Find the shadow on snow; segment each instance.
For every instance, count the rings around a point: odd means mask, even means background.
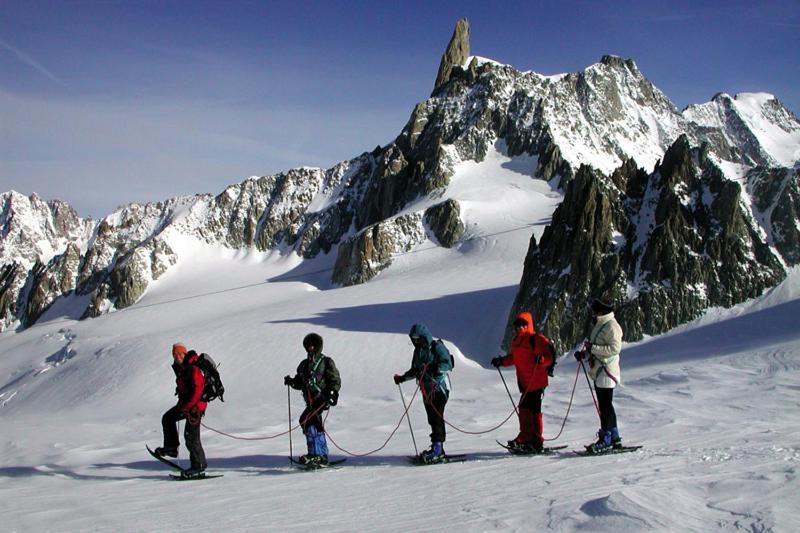
[[[452,294],[433,299],[385,303],[327,309],[314,315],[274,321],[270,323],[306,323],[346,331],[406,334],[414,323],[426,324],[435,338],[443,338],[457,345],[463,354],[479,362],[486,362],[498,352],[509,310],[517,291],[516,285],[462,293]]]

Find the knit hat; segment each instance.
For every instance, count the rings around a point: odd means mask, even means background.
[[[613,306],[606,302],[596,297],[591,304],[591,309],[593,313],[600,316],[605,315],[610,313],[614,310]]]
[[[179,342],[172,345],[172,354],[174,358],[175,358],[182,354],[185,355],[187,354],[187,348],[184,344]]]

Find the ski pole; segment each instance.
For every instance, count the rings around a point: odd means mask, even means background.
[[[408,422],[412,440],[413,446],[414,444],[415,453],[418,457],[419,454],[415,440],[412,425],[410,421],[410,413],[408,412],[408,408],[406,404],[400,383],[398,383],[398,387],[402,402],[404,406],[405,413]]]
[[[594,391],[591,386],[591,382],[582,359],[580,359],[580,364],[586,378],[589,389],[595,406],[599,417],[601,416],[599,407],[595,398]]]
[[[290,453],[289,457],[291,462],[293,457],[292,440],[292,423],[291,406],[291,402],[290,397],[291,399],[290,388],[287,384],[287,399],[289,422],[289,432],[288,430],[289,440]]]
[[[502,373],[499,367],[496,367],[506,390],[513,407],[515,412],[516,412],[517,416],[519,416],[519,412],[516,404],[514,401],[506,382]]]

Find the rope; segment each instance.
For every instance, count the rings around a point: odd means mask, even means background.
[[[558,439],[561,435],[563,431],[571,409],[579,375],[579,370],[576,366],[576,374],[569,402],[565,416],[562,422],[561,427],[558,433],[555,437],[548,439],[543,439],[546,441],[553,441]]]
[[[463,429],[449,422],[435,407],[423,387],[417,386],[422,392],[424,400],[431,408],[443,421],[446,425],[461,433],[473,435],[479,435],[492,432],[498,429],[508,422],[516,412],[516,410],[512,410],[510,414],[501,422],[497,425],[489,429],[480,431],[471,431]]]
[[[231,434],[225,432],[208,426],[204,423],[201,422],[201,426],[206,429],[218,434],[234,439],[239,440],[255,441],[262,440],[267,440],[277,438],[286,435],[300,427],[299,424],[288,430],[277,434],[263,437],[247,437],[239,436]]]
[[[284,436],[301,427],[299,423],[295,426],[290,428],[290,429],[274,435],[259,437],[246,437],[234,435],[208,426],[205,423],[201,422],[202,427],[216,433],[233,439],[251,441],[268,440]],[[312,417],[325,407],[324,403],[308,415],[309,418]]]
[[[408,411],[408,407],[405,400],[400,383],[397,383],[398,388],[403,405],[406,414],[406,418],[408,422],[410,433],[415,452],[415,455],[419,455],[418,449],[416,443],[412,425]]]
[[[356,453],[348,450],[338,445],[329,432],[325,432],[328,438],[334,446],[335,448],[344,453],[353,457],[366,457],[384,449],[399,429],[402,424],[402,420],[406,417],[411,406],[420,388],[418,385],[412,397],[394,429],[391,432],[384,443],[379,447],[366,453]]]

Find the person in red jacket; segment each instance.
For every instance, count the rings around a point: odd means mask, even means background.
[[[521,451],[538,452],[543,451],[543,422],[541,410],[543,395],[555,363],[555,356],[551,343],[545,335],[536,332],[532,315],[527,311],[518,315],[514,323],[515,336],[512,342],[510,353],[505,356],[492,358],[491,364],[496,367],[512,365],[516,367],[517,380],[521,395],[518,408],[520,431],[516,438],[508,442],[510,448]]]
[[[200,422],[208,404],[201,400],[205,383],[205,379],[200,369],[194,364],[199,357],[195,351],[187,351],[185,344],[177,343],[172,346],[173,363],[172,368],[176,376],[176,393],[178,397],[178,403],[163,414],[162,421],[164,440],[164,446],[156,448],[155,453],[162,456],[177,457],[179,444],[177,424],[180,420],[186,419],[184,434],[185,443],[189,452],[191,467],[183,473],[187,476],[200,475],[207,467],[206,459],[200,438]]]

